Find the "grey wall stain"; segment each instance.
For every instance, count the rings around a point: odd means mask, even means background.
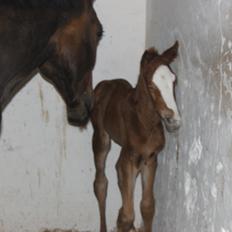
[[[232,190],[231,186],[232,180],[232,53],[232,2],[225,0],[210,0],[204,1],[178,0],[174,1],[148,0],[147,11],[147,47],[155,46],[161,51],[168,47],[174,40],[178,39],[180,43],[179,57],[173,66],[178,76],[178,84],[176,92],[177,99],[183,122],[182,127],[177,135],[166,134],[167,142],[165,150],[159,156],[159,163],[158,172],[156,177],[155,190],[157,209],[154,225],[154,231],[165,232],[227,232],[232,231]]]
[[[49,122],[49,114],[48,110],[45,109],[44,102],[44,96],[43,92],[42,85],[39,81],[38,83],[39,97],[40,98],[41,110],[41,115],[44,121],[47,123]]]

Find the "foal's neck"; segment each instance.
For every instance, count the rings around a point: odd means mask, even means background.
[[[135,108],[139,119],[141,124],[147,129],[152,129],[157,125],[160,123],[160,118],[155,108],[155,106],[153,100],[151,96],[146,82],[144,77],[140,74],[137,85],[136,85],[134,94],[135,104]]]

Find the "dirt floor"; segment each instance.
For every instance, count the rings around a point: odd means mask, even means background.
[[[62,230],[64,229],[45,229],[40,232],[80,232],[78,230],[74,229]]]

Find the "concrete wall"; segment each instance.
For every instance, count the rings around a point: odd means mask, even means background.
[[[159,157],[159,165],[155,187],[157,203],[157,210],[154,231],[161,232],[232,232],[232,226],[232,128],[232,17],[232,2],[225,0],[209,0],[205,1],[197,0],[165,0],[149,0],[147,7],[148,11],[147,18],[147,47],[154,45],[161,51],[165,49],[177,39],[180,43],[180,54],[173,67],[178,76],[177,98],[183,121],[183,126],[177,134],[167,134],[167,141],[166,148]]]
[[[74,228],[84,231],[88,230],[97,231],[99,225],[97,203],[93,193],[94,167],[91,146],[92,129],[90,125],[86,131],[81,132],[76,128],[67,125],[65,107],[60,97],[51,86],[37,75],[14,99],[3,114],[3,133],[0,140],[0,232],[36,232],[43,228]],[[105,34],[98,51],[98,60],[94,74],[94,84],[98,83],[100,80],[121,77],[125,77],[133,84],[137,78],[140,57],[145,47],[145,16],[146,2],[138,0],[96,0],[95,7],[104,26]],[[109,229],[114,229],[116,222],[116,218],[121,202],[116,179],[116,173],[114,167],[119,149],[114,145],[107,165],[107,174],[110,180],[107,210],[107,216]],[[138,213],[138,201],[136,199],[137,211]],[[137,199],[139,195],[139,187],[137,191]],[[141,221],[138,216],[137,225]]]

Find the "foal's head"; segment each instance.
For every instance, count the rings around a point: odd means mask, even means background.
[[[84,126],[88,121],[92,105],[92,71],[95,65],[97,46],[102,36],[103,30],[93,7],[93,0],[77,0],[77,4],[81,7],[62,12],[61,17],[61,23],[49,42],[51,52],[45,64],[41,66],[40,70],[44,77],[54,85],[66,103],[67,109],[68,122],[73,125],[80,126]]]
[[[166,128],[169,132],[173,132],[179,128],[181,123],[181,119],[177,107],[174,94],[174,89],[176,81],[176,76],[171,69],[169,65],[177,56],[178,49],[178,41],[172,47],[168,49],[160,55],[153,47],[145,51],[142,58],[141,63],[141,73],[146,80],[149,92],[154,103],[156,109],[158,113],[163,120],[165,124]]]

